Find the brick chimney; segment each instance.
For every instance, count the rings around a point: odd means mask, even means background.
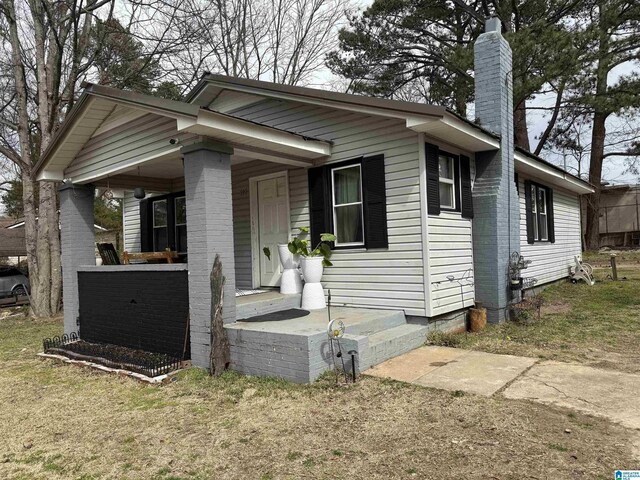
[[[473,191],[473,197],[475,214],[473,224],[473,240],[476,300],[487,308],[489,322],[500,322],[509,317],[508,305],[513,301],[508,273],[509,257],[512,252],[520,251],[519,226],[519,207],[517,189],[515,182],[514,149],[512,68],[512,53],[508,43],[501,33],[501,21],[494,17],[486,20],[484,33],[479,36],[474,47],[475,79],[475,114],[482,127],[500,135],[500,149],[476,153],[476,174]]]

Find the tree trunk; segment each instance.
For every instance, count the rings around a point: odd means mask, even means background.
[[[219,255],[216,255],[210,277],[211,293],[211,321],[210,330],[211,332],[210,373],[217,376],[223,373],[228,367],[230,359],[229,345],[223,323],[223,301],[225,277],[223,276],[222,265]]]
[[[602,177],[602,170],[606,130],[605,124],[607,117],[606,113],[599,112],[595,112],[593,120],[590,166],[589,167],[589,181],[594,186],[595,192],[587,197],[587,211],[585,241],[586,249],[591,251],[599,249],[599,236],[600,196]]]
[[[530,151],[530,146],[528,132],[526,108],[526,100],[522,100],[516,107],[514,111],[514,138],[515,146]]]
[[[52,197],[52,182],[40,182],[39,187],[39,202],[37,224],[37,241],[36,256],[38,267],[38,273],[37,277],[32,285],[32,304],[31,308],[34,315],[38,317],[46,317],[51,315],[50,301],[51,289],[51,254],[49,238],[51,228],[49,211],[51,204],[55,205],[55,191]]]
[[[49,218],[48,223],[50,225],[49,238],[51,266],[50,309],[53,315],[57,314],[60,310],[62,290],[61,257],[61,244],[59,222],[59,217],[57,201],[57,183],[51,183],[53,200],[50,211],[48,213]]]

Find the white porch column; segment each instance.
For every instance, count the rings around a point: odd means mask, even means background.
[[[236,322],[235,289],[235,274],[230,156],[234,152],[231,147],[211,142],[203,142],[194,145],[190,145],[183,148],[188,233],[187,237],[191,356],[193,365],[205,368],[209,368],[210,342],[211,303],[210,275],[216,254],[220,255],[225,278],[223,314],[224,323]]]
[[[78,332],[79,302],[77,269],[81,266],[96,265],[95,250],[94,201],[95,191],[93,185],[75,185],[71,183],[65,183],[59,188],[60,200],[61,247],[61,255],[63,283],[64,317],[64,333]]]

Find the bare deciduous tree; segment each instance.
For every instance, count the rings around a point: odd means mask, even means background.
[[[179,39],[190,46],[171,56],[169,68],[184,87],[192,86],[202,73],[208,71],[239,77],[265,80],[283,84],[307,84],[323,80],[317,74],[324,69],[325,56],[337,46],[337,30],[351,4],[349,0],[165,0],[160,2],[153,0],[130,0],[132,7],[144,12],[158,23],[166,25],[171,22],[166,38]]]
[[[61,295],[60,239],[58,225],[56,182],[47,181],[37,183],[33,177],[34,166],[51,141],[66,114],[73,106],[80,83],[95,74],[95,56],[110,32],[104,28],[97,36],[92,30],[98,19],[106,23],[114,17],[115,0],[4,0],[0,5],[0,112],[0,155],[18,167],[23,185],[26,248],[32,288],[31,312],[36,316],[48,316],[58,311]],[[149,57],[160,56],[158,49],[150,52]]]

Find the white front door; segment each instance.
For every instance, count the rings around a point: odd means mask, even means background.
[[[288,242],[289,230],[289,211],[287,189],[287,179],[286,175],[257,181],[258,225],[260,281],[260,286],[278,286],[280,282],[281,269],[277,245]],[[261,252],[265,246],[271,250],[271,258],[269,259]]]

